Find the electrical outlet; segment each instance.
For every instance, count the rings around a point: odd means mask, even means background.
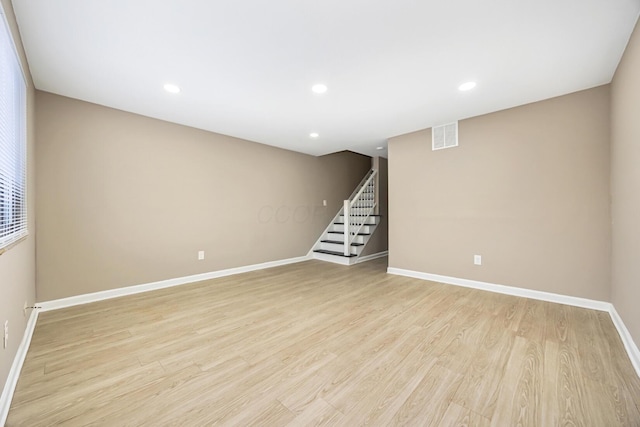
[[[477,265],[482,265],[482,259],[481,255],[474,255],[474,264]]]
[[[3,344],[3,348],[6,349],[8,345],[9,333],[9,322],[7,319],[4,324],[4,333]]]
[[[327,200],[323,200],[323,206],[325,206],[326,208],[327,204]]]
[[[198,254],[198,260],[204,260],[205,258],[205,252],[203,251],[199,251]]]

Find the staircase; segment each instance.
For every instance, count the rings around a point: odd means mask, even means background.
[[[380,216],[376,214],[377,202],[376,197],[377,171],[372,169],[367,174],[356,188],[348,200],[344,201],[343,206],[329,225],[313,248],[313,258],[346,265],[356,264],[358,260],[380,221]]]

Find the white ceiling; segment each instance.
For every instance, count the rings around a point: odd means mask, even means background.
[[[12,0],[36,87],[42,90],[190,126],[310,154],[319,155],[347,149],[369,155],[387,155],[375,147],[385,146],[388,137],[584,89],[610,82],[640,12],[640,0],[159,0]],[[309,88],[320,81],[330,88],[325,95],[315,95]],[[460,93],[456,87],[470,79],[478,82],[476,89]],[[177,96],[166,93],[162,86],[171,81],[183,89]],[[321,134],[316,140],[308,138],[311,131]]]

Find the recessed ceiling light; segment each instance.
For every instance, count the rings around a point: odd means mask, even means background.
[[[315,132],[313,132],[309,134],[309,137],[312,138],[317,138],[319,137],[319,133]]]
[[[170,93],[176,94],[180,92],[180,88],[177,85],[168,83],[164,85],[165,92],[166,91]]]
[[[318,94],[322,94],[326,92],[328,88],[327,87],[325,84],[314,84],[311,89],[314,93]]]
[[[379,150],[383,150],[384,148],[385,147],[380,146],[375,149]]]
[[[472,89],[476,87],[476,82],[472,81],[470,81],[460,85],[458,89],[461,91],[467,91]]]

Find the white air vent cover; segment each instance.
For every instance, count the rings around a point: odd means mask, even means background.
[[[454,147],[458,146],[458,122],[437,126],[432,127],[432,150],[437,150],[441,149]]]

